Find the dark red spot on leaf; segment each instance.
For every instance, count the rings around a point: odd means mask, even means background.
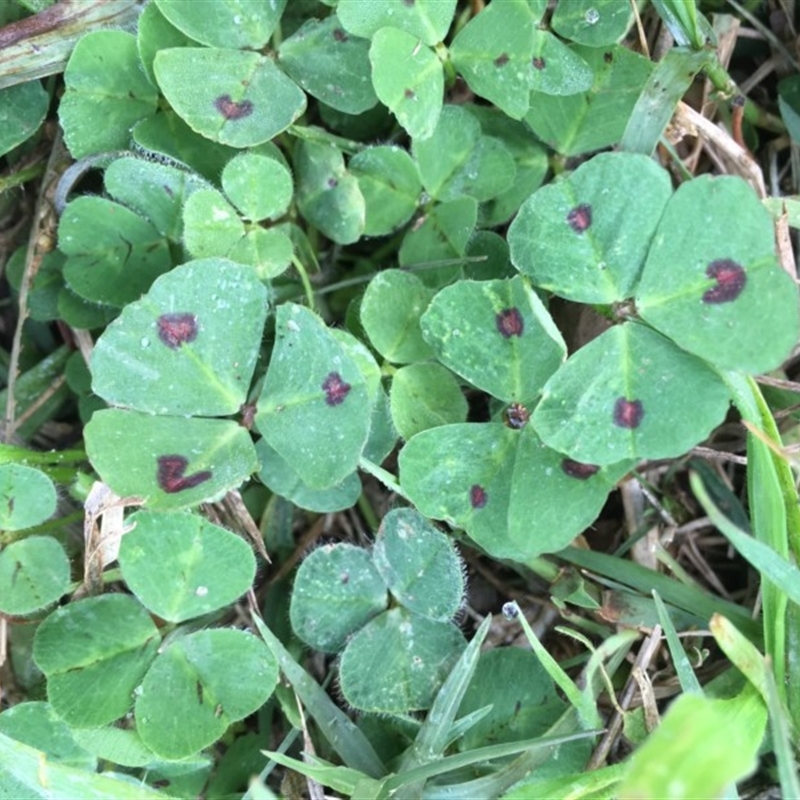
[[[543,70],[545,67],[545,60],[540,57],[533,57],[531,62],[533,67],[538,70]]]
[[[628,400],[623,397],[619,397],[615,403],[613,416],[614,422],[617,426],[625,428],[634,429],[640,425],[644,415],[644,409],[640,400]]]
[[[415,92],[409,88],[404,89],[404,98],[410,100],[415,98]]]
[[[524,321],[520,312],[516,307],[512,307],[503,310],[496,315],[496,322],[497,328],[501,335],[506,338],[513,336],[521,336],[524,329]]]
[[[562,470],[569,476],[581,480],[585,480],[596,474],[599,470],[599,466],[592,464],[579,462],[569,458],[564,458],[561,463]]]
[[[503,53],[494,60],[494,65],[499,68],[505,66],[511,60],[507,53]]]
[[[177,349],[181,344],[193,342],[196,337],[198,330],[196,317],[190,313],[171,313],[159,316],[157,320],[158,337],[168,348]]]
[[[344,42],[348,40],[348,38],[345,31],[340,28],[336,28],[333,32],[333,38],[338,42]]]
[[[342,403],[351,389],[351,385],[343,381],[338,372],[331,372],[326,378],[322,385],[322,389],[326,392],[326,403],[330,406],[335,406]]]
[[[217,98],[214,102],[215,107],[220,114],[227,120],[237,120],[249,116],[253,111],[253,105],[250,100],[234,101],[227,93]]]
[[[470,489],[470,503],[473,508],[478,509],[482,508],[486,505],[488,498],[485,489],[479,485],[475,484]]]
[[[505,410],[504,415],[506,425],[512,429],[519,430],[525,427],[528,422],[530,417],[530,413],[526,407],[518,403],[513,403]]]
[[[566,218],[567,224],[577,233],[582,233],[590,227],[592,222],[592,210],[590,205],[586,204],[582,204],[570,210]]]
[[[188,461],[185,457],[178,455],[166,455],[157,457],[157,483],[164,492],[172,494],[193,488],[210,479],[213,474],[208,470],[200,471],[188,476],[184,474],[188,465]]]
[[[702,298],[703,302],[710,304],[719,304],[733,301],[740,295],[746,284],[746,273],[743,267],[730,259],[712,261],[706,269],[706,275],[716,280],[716,285],[706,291]]]

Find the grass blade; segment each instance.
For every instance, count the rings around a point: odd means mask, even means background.
[[[282,671],[297,693],[309,714],[313,717],[322,733],[347,766],[372,778],[380,778],[386,774],[386,769],[368,740],[347,715],[335,705],[324,691],[295,661],[279,640],[259,617],[254,614],[253,618],[261,636],[277,660]]]
[[[800,570],[777,553],[771,547],[743,532],[722,514],[711,501],[700,478],[694,473],[690,473],[690,484],[698,500],[714,524],[744,558],[761,573],[763,578],[776,586],[793,602],[800,604]]]
[[[691,665],[663,601],[656,590],[652,591],[653,596],[659,616],[660,624],[665,633],[670,653],[681,687],[685,693],[703,694],[703,691]]]
[[[613,556],[598,552],[569,547],[556,554],[559,558],[603,576],[610,578],[645,595],[656,589],[665,602],[707,620],[715,613],[720,613],[732,620],[741,631],[758,644],[761,638],[761,627],[740,606],[678,582],[670,576],[658,573],[630,561],[625,561]]]

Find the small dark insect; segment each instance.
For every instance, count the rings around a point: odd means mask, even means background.
[[[722,259],[711,262],[706,269],[706,275],[716,280],[716,285],[707,290],[702,297],[703,302],[709,304],[719,304],[733,301],[740,295],[746,284],[747,275],[743,267],[731,259]]]
[[[504,420],[506,425],[512,429],[519,430],[526,426],[530,417],[530,413],[524,405],[517,403],[512,403],[504,412]]]
[[[326,395],[326,404],[330,406],[335,406],[341,404],[345,399],[352,387],[342,379],[338,372],[330,372],[321,386]]]
[[[581,204],[570,210],[566,218],[567,224],[577,233],[583,233],[591,226],[592,220],[592,209],[590,205],[586,204]]]
[[[599,470],[599,466],[592,464],[582,463],[569,458],[564,458],[561,463],[562,469],[566,475],[579,480],[585,480],[596,474]]]
[[[478,509],[482,508],[486,505],[488,498],[485,489],[479,485],[475,484],[470,489],[470,502],[472,507]]]
[[[545,62],[544,58],[538,57],[533,57],[531,62],[533,67],[538,70],[543,70],[545,67]]]
[[[493,62],[495,66],[499,68],[504,66],[510,62],[510,58],[507,53],[503,53],[496,58]]]
[[[182,344],[192,342],[197,337],[198,329],[196,317],[190,313],[170,313],[159,316],[157,320],[157,330],[159,339],[170,349],[177,349]]]
[[[212,478],[212,472],[208,470],[200,471],[188,476],[184,475],[189,461],[180,455],[166,455],[157,457],[157,483],[164,492],[174,494],[194,487]]]
[[[218,112],[227,120],[237,120],[249,116],[253,111],[253,103],[249,100],[235,101],[227,94],[218,97],[213,103]]]
[[[614,422],[617,426],[630,429],[635,429],[640,425],[644,415],[644,409],[641,400],[628,400],[623,397],[619,397],[615,403],[613,417]]]
[[[521,336],[524,330],[524,320],[519,310],[515,307],[501,310],[496,316],[496,326],[501,335],[505,338],[509,338],[513,336]]]

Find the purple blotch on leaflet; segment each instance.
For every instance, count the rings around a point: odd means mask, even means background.
[[[160,315],[157,319],[157,326],[158,336],[162,343],[171,349],[178,349],[181,344],[190,343],[196,339],[198,331],[197,320],[194,314],[188,313],[169,313]]]
[[[584,463],[568,458],[564,458],[561,463],[562,471],[570,477],[580,480],[586,480],[596,474],[600,469],[598,465]]]
[[[217,110],[226,120],[233,121],[241,119],[252,114],[253,110],[253,103],[249,100],[234,101],[228,94],[219,96],[214,102],[214,105]]]
[[[716,284],[704,293],[702,299],[705,304],[720,304],[733,301],[738,298],[745,286],[747,277],[743,267],[731,259],[722,259],[711,262],[706,269],[706,275],[715,280]]]
[[[644,409],[641,400],[629,400],[623,397],[621,397],[616,400],[613,413],[613,419],[615,424],[619,427],[631,429],[637,428],[641,423],[644,416]]]
[[[524,330],[524,320],[519,310],[515,307],[510,307],[503,310],[496,314],[496,325],[499,332],[503,337],[508,339],[513,336],[521,336]]]
[[[351,389],[351,385],[343,380],[338,372],[330,372],[321,386],[326,396],[326,404],[330,406],[335,406],[340,405],[344,401]]]
[[[193,488],[212,478],[212,472],[208,470],[200,471],[187,476],[185,472],[189,461],[181,455],[165,455],[157,458],[157,483],[164,492],[172,494]]]
[[[592,207],[588,204],[580,204],[570,210],[567,215],[566,220],[570,227],[577,233],[583,233],[592,225]]]
[[[488,500],[487,494],[484,488],[477,484],[475,484],[470,489],[470,503],[473,508],[478,509],[483,508],[486,504]]]

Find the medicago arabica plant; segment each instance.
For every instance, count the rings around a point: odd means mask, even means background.
[[[10,356],[7,428],[21,439],[0,451],[0,611],[9,628],[15,678],[30,698],[0,712],[0,762],[9,772],[6,794],[43,796],[41,764],[47,763],[49,787],[88,786],[98,796],[269,796],[266,780],[277,764],[351,797],[661,796],[668,773],[682,776],[682,797],[721,795],[749,773],[760,749],[773,748],[786,796],[792,794],[790,732],[800,719],[794,663],[800,518],[774,412],[793,420],[792,400],[757,388],[758,375],[785,389],[800,328],[796,279],[776,249],[775,216],[797,214],[792,200],[765,199],[740,143],[722,132],[706,143],[720,166],[733,154],[749,169],[701,169],[666,124],[695,112],[681,102],[695,80],[722,106],[738,92],[714,48],[727,27],[691,2],[378,0],[308,2],[121,0],[122,29],[89,16],[88,30],[54,60],[64,162],[54,141],[48,193],[56,249],[14,253],[7,267],[24,318]],[[763,579],[760,619],[716,577],[701,583],[666,536],[644,557],[635,539],[695,523],[703,513]],[[3,89],[13,122],[1,148],[12,165],[46,116],[49,96],[38,78]],[[628,660],[638,648],[637,675],[654,664],[663,629],[664,664],[684,692],[658,726],[656,698],[641,690],[649,716],[630,708],[635,677]],[[545,649],[523,613],[545,578],[549,594],[536,600],[571,623],[567,649]],[[780,96],[784,122],[749,101],[731,112],[750,134],[794,126],[791,85]],[[74,449],[52,455],[36,448],[41,427],[71,414]],[[47,31],[66,4],[23,19],[47,53]],[[661,59],[648,58],[647,33],[660,30],[676,44]],[[85,507],[83,540],[60,521],[69,502]],[[723,434],[745,420],[744,456],[725,453]],[[609,742],[623,717],[630,758],[609,759]],[[748,469],[725,472],[698,458],[710,452]],[[720,679],[710,682],[688,652],[712,658]],[[691,569],[715,575],[694,549]],[[710,629],[724,657],[699,639]],[[716,757],[734,742],[737,759]],[[519,635],[525,647],[500,647]]]

